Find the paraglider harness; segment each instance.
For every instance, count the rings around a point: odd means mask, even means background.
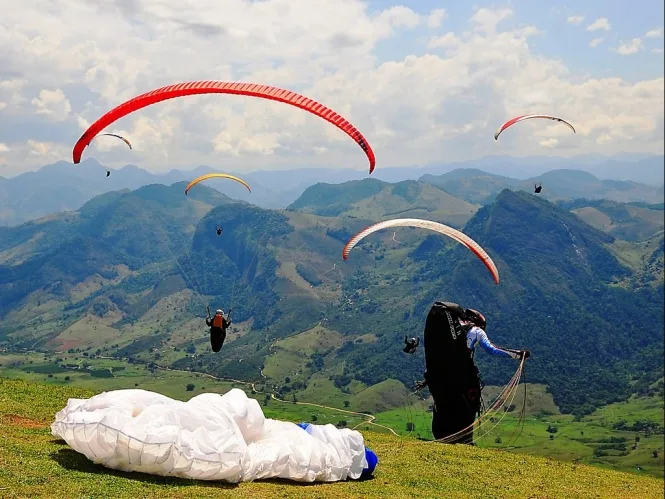
[[[462,323],[465,317],[465,311],[460,305],[449,302],[436,302],[432,307],[428,315],[425,328],[425,352],[426,364],[425,381],[416,386],[421,389],[428,386],[434,398],[441,391],[453,390],[462,392],[469,408],[479,415],[482,411],[482,399],[481,392],[484,386],[479,370],[474,362],[475,352],[470,350],[467,345],[467,334],[473,324]]]
[[[229,323],[232,310],[230,308],[225,321],[222,314],[216,314],[212,317],[211,316],[209,307],[207,307],[207,312],[208,318],[212,318],[212,326],[214,328],[224,329],[224,322]]]
[[[408,338],[408,335],[405,335],[405,340],[404,338],[405,346],[402,351],[409,354],[414,354],[420,342],[420,338],[418,337]]]
[[[215,230],[216,230],[217,235],[219,236],[221,235],[223,231],[223,227],[218,225]]]

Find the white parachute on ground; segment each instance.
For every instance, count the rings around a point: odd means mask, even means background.
[[[153,392],[137,389],[109,391],[86,399],[69,399],[66,407],[57,413],[51,428],[52,434],[63,439],[74,449],[96,463],[115,469],[203,480],[222,480],[234,483],[259,479],[280,478],[304,482],[324,481],[328,482],[359,478],[368,464],[363,437],[360,432],[348,429],[339,429],[332,425],[307,425],[306,429],[293,423],[265,418],[258,402],[250,398],[241,389],[233,389],[223,395],[205,392],[184,403]]]

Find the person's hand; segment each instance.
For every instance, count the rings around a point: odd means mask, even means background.
[[[418,381],[414,386],[414,390],[416,391],[420,391],[427,387],[427,381],[425,380],[421,380],[423,381]]]

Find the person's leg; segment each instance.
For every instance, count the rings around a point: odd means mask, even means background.
[[[435,439],[446,439],[454,435],[450,440],[446,440],[446,443],[465,443],[469,444],[473,442],[473,430],[472,425],[475,420],[475,412],[468,399],[464,394],[458,391],[451,391],[444,394],[439,394],[435,400],[435,409],[433,413],[432,426],[432,432]]]
[[[475,420],[477,412],[476,406],[476,402],[467,395],[462,397],[464,401],[460,408],[459,421],[460,428],[469,428],[460,437],[458,441],[460,443],[473,445],[473,424]]]

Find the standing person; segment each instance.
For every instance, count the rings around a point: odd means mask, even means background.
[[[481,407],[481,381],[479,372],[474,362],[475,347],[479,344],[489,353],[499,356],[520,359],[529,357],[529,351],[519,351],[496,347],[490,341],[485,333],[486,321],[481,313],[472,309],[465,309],[457,304],[449,302],[436,302],[431,308],[426,321],[424,337],[426,369],[425,380],[417,385],[421,389],[427,386],[434,400],[432,431],[435,439],[441,439],[457,433],[472,425]],[[451,439],[450,443],[460,443],[473,444],[473,429]]]

